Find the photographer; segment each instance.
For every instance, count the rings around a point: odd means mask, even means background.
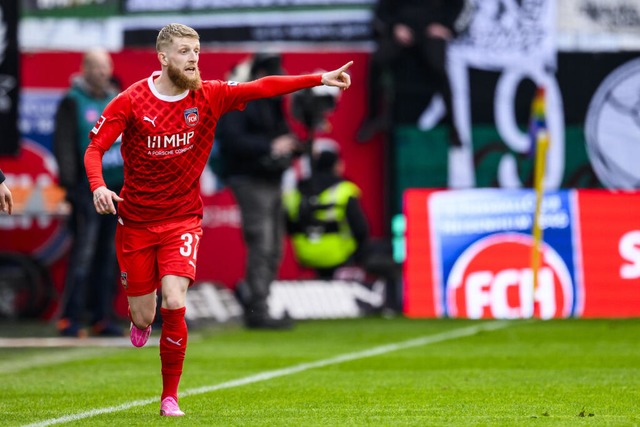
[[[282,257],[285,232],[281,182],[283,173],[290,165],[293,157],[299,153],[300,143],[290,130],[286,122],[282,97],[255,100],[248,103],[245,110],[229,112],[218,123],[217,135],[222,163],[222,178],[232,191],[239,207],[242,219],[242,232],[247,251],[244,283],[240,285],[238,291],[245,308],[245,324],[247,328],[268,329],[289,329],[292,325],[290,318],[276,319],[269,317],[267,302],[271,283],[275,279]],[[280,56],[269,54],[256,54],[251,61],[249,80],[254,80],[267,75],[282,74]]]

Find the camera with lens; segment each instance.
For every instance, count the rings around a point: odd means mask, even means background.
[[[336,107],[339,89],[335,87],[323,86],[318,86],[306,89],[295,92],[292,97],[291,111],[294,118],[301,122],[311,134],[325,125],[326,115]]]

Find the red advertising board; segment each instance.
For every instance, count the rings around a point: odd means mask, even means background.
[[[434,191],[428,190],[406,190],[404,197],[404,212],[406,219],[406,257],[403,268],[404,272],[404,313],[411,317],[438,317],[442,314],[436,309],[436,297],[431,265],[432,253],[429,211],[427,207],[427,197]]]
[[[409,317],[454,317],[475,318],[634,317],[640,314],[640,193],[615,193],[604,190],[568,190],[546,193],[542,203],[543,241],[539,249],[540,265],[534,270],[532,263],[533,240],[531,236],[532,210],[535,193],[529,190],[478,189],[459,191],[409,190],[404,195],[404,212],[407,217],[404,310]],[[537,272],[537,288],[533,284],[533,273]]]
[[[640,316],[640,193],[615,193],[593,190],[580,190],[578,194],[580,210],[579,218],[581,231],[580,235],[582,250],[581,255],[584,274],[585,300],[583,317],[621,317]]]

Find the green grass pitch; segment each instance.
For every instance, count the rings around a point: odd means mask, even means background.
[[[443,319],[369,318],[345,320],[301,321],[293,331],[247,331],[237,325],[192,329],[181,386],[180,405],[187,416],[170,419],[158,416],[161,384],[158,348],[152,345],[139,349],[128,346],[56,348],[0,348],[0,426],[51,425],[78,426],[524,426],[640,426],[640,319],[608,320],[567,319],[559,320],[476,321]]]

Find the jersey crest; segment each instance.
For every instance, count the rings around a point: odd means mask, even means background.
[[[186,124],[191,127],[195,126],[198,122],[199,120],[198,107],[193,107],[195,108],[191,108],[184,110],[184,116]]]

